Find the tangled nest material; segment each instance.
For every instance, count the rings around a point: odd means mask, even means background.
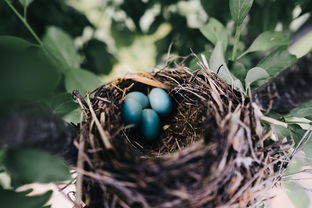
[[[146,73],[129,75],[100,87],[93,92],[93,98],[87,98],[85,103],[81,98],[80,103],[88,119],[82,124],[78,144],[79,148],[77,190],[76,197],[82,199],[88,208],[102,207],[113,208],[117,207],[152,208],[189,208],[212,207],[255,207],[270,197],[266,191],[279,182],[281,173],[287,164],[290,146],[281,142],[273,142],[269,139],[272,131],[264,131],[261,125],[261,113],[257,106],[214,74],[205,69],[192,73],[188,69],[182,68],[175,69],[165,69],[155,73]],[[176,111],[162,123],[163,129],[159,140],[154,143],[145,143],[137,133],[122,123],[121,112],[121,106],[127,92],[137,90],[147,93],[154,87],[165,88],[174,101]]]

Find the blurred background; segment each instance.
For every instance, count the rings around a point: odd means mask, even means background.
[[[215,18],[227,30],[228,47],[225,56],[231,55],[234,39],[234,22],[231,17],[227,0],[189,0],[185,1],[173,0],[78,0],[12,0],[12,4],[32,29],[33,35],[21,20],[4,1],[0,1],[0,46],[1,54],[0,61],[1,75],[0,89],[3,94],[0,101],[6,110],[9,104],[36,102],[43,104],[53,112],[68,121],[78,123],[79,117],[78,106],[70,102],[72,89],[78,89],[82,94],[98,86],[101,82],[110,80],[128,72],[143,71],[150,71],[177,64],[191,53],[210,55],[215,45],[205,37],[205,33],[200,31],[207,23],[210,17]],[[312,42],[311,17],[312,4],[311,0],[256,0],[248,16],[242,26],[241,39],[238,45],[238,51],[243,52],[259,34],[265,31],[272,30],[284,32],[292,41],[289,51],[299,57],[305,54],[310,50]],[[245,75],[247,69],[253,66],[267,54],[263,52],[253,54],[240,60],[245,66],[242,75],[238,73],[237,77]],[[276,55],[285,56],[285,62],[295,62],[291,56],[286,56],[284,47],[276,51]],[[185,65],[191,68],[193,63],[190,58],[185,61]],[[65,102],[67,107],[58,107]],[[48,50],[43,51],[41,46]]]
[[[1,115],[17,109],[34,108],[41,108],[62,118],[69,123],[76,124],[82,121],[78,104],[73,101],[71,93],[74,89],[78,89],[82,94],[94,89],[103,83],[130,72],[158,70],[167,67],[173,67],[181,62],[192,70],[197,67],[193,57],[187,58],[191,53],[208,56],[213,52],[216,37],[208,37],[203,28],[207,25],[212,17],[218,21],[217,25],[211,33],[220,31],[224,27],[227,32],[226,39],[229,44],[224,56],[229,57],[233,50],[235,26],[230,13],[228,0],[91,0],[12,0],[10,5],[4,1],[0,1],[0,89],[2,93],[0,97],[0,111]],[[238,52],[243,53],[257,36],[265,31],[281,31],[291,40],[289,47],[281,47],[272,49],[274,55],[290,65],[312,49],[312,0],[255,0],[249,15],[242,25],[241,38],[238,45]],[[268,52],[256,52],[240,60],[244,65],[238,73],[232,72],[238,77],[245,77],[247,71],[267,56]],[[53,207],[70,207],[73,205],[60,193],[54,192]],[[276,190],[279,197],[273,207],[293,207],[284,191]],[[9,186],[7,177],[0,174],[4,186]],[[36,185],[36,190],[40,192],[44,189],[56,188]],[[274,64],[272,70],[279,71],[284,67]],[[68,192],[72,191],[74,187],[70,187]],[[278,204],[288,202],[284,205]]]

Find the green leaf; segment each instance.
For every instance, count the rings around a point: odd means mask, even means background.
[[[15,50],[23,50],[29,47],[35,45],[23,39],[13,36],[0,36],[0,48]]]
[[[52,155],[42,151],[37,150],[25,149],[12,149],[7,151],[4,161],[5,167],[12,179],[12,183],[14,187],[30,183],[36,182],[43,183],[58,182],[68,180],[71,178],[70,174],[69,169],[63,160],[57,156]]]
[[[58,67],[54,64],[41,47],[31,46],[23,49],[23,50],[11,48],[6,50],[0,47],[0,69],[1,67],[0,74],[1,79],[0,86],[1,95],[0,98],[0,103],[7,102],[12,102],[19,103],[28,101],[33,102],[46,96],[54,91],[60,83],[62,76],[62,74]]]
[[[227,31],[223,25],[219,21],[214,18],[209,18],[209,19],[208,23],[204,26],[200,28],[201,33],[210,41],[211,41],[215,46],[218,41],[222,42],[224,51],[226,51],[227,46],[228,42],[228,36]]]
[[[60,29],[52,26],[48,28],[46,33],[43,39],[43,43],[45,48],[51,56],[55,58],[55,60],[58,62],[65,72],[69,67],[79,67],[80,63],[80,58],[76,48],[72,39],[69,35]]]
[[[71,123],[77,124],[81,122],[82,122],[82,120],[81,113],[82,113],[80,108],[78,108],[74,110],[67,114],[63,116],[63,118],[66,122]]]
[[[292,125],[288,125],[288,129],[290,130],[290,136],[293,141],[294,141],[296,146],[297,146],[303,137],[306,132],[306,130],[302,129],[299,125],[295,124],[290,124]]]
[[[284,137],[288,138],[290,135],[290,130],[284,127],[277,125],[273,125],[275,124],[271,125],[272,131],[273,129],[274,134],[276,134],[277,138],[280,140],[286,138]]]
[[[208,57],[212,56],[211,55],[211,52],[209,51],[204,51],[204,52],[197,54],[197,56],[191,59],[193,60],[190,61],[189,68],[191,71],[195,71],[200,69],[200,66],[198,64],[199,62],[203,62],[202,58],[205,57],[207,61]]]
[[[285,173],[286,176],[289,175],[293,174],[298,173],[301,171],[305,164],[305,161],[303,159],[299,158],[293,158],[288,165]]]
[[[74,102],[72,94],[68,93],[61,93],[54,96],[49,100],[47,102],[48,105],[52,111],[52,113],[61,117],[71,112],[79,107],[79,105],[78,104]]]
[[[28,196],[26,195],[30,192],[29,191],[23,192],[16,192],[12,190],[7,190],[3,189],[0,185],[0,195],[1,207],[6,208],[44,208],[45,205],[49,200],[52,194],[52,191],[49,191],[43,194],[39,195],[32,196]]]
[[[310,120],[312,120],[312,101],[310,101],[304,104],[299,107],[296,108],[289,113],[288,112],[287,117],[300,117],[298,118],[302,117],[306,118]]]
[[[251,45],[247,51],[250,52],[261,51],[265,51],[278,46],[283,46],[287,45],[291,42],[289,38],[282,32],[270,31],[266,31],[258,36]]]
[[[304,146],[303,149],[305,156],[307,162],[311,165],[312,165],[312,138],[309,138],[307,142]]]
[[[83,94],[100,86],[101,82],[98,77],[94,74],[88,71],[82,69],[76,68],[72,68],[66,72],[65,75],[65,85],[67,92],[71,92],[70,93],[74,90],[78,90],[79,92]]]
[[[284,182],[283,185],[288,196],[291,201],[296,208],[309,208],[310,202],[310,201],[309,197],[307,193],[301,185],[297,183],[293,182]]]
[[[252,6],[253,2],[253,0],[230,0],[230,9],[231,15],[236,24],[237,25],[241,25],[246,17]]]
[[[239,62],[236,62],[232,63],[232,64],[230,68],[231,73],[232,72],[234,76],[238,78],[241,82],[244,82],[245,80],[245,76],[246,78],[247,71],[244,64],[243,64]]]
[[[276,49],[271,53],[264,58],[258,63],[258,67],[260,67],[264,69],[269,73],[271,77],[276,75],[276,74],[290,66],[296,62],[297,60],[296,56],[290,54],[287,48],[288,47],[283,46]]]
[[[295,144],[296,145],[299,143],[303,136],[306,131],[299,126],[300,125],[295,124],[291,124],[287,126],[289,127],[287,128],[277,125],[271,125],[271,127],[273,131],[280,140],[286,138],[289,140],[287,141],[293,141]]]
[[[63,118],[66,122],[70,123],[74,123],[76,124],[81,122],[81,111],[78,104],[74,102],[72,94],[68,93],[61,93],[54,96],[50,99],[46,101],[46,103],[49,107],[52,113]]]
[[[246,89],[248,89],[250,85],[256,81],[261,80],[259,79],[264,79],[269,77],[269,75],[263,68],[257,67],[255,67],[253,68],[248,71],[245,79]]]
[[[225,62],[224,54],[223,49],[222,43],[219,41],[218,41],[211,55],[209,62],[209,66],[212,71],[217,74],[218,74],[218,76],[226,81],[226,82],[242,92],[244,91],[244,89],[240,80],[235,77],[229,70]]]
[[[32,0],[19,0],[20,3],[26,8],[34,1]]]

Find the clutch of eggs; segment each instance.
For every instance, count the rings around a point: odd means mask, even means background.
[[[151,141],[157,139],[159,135],[160,131],[160,116],[165,116],[169,114],[172,110],[172,101],[170,97],[164,89],[158,88],[153,88],[150,92],[148,96],[138,91],[130,92],[126,97],[123,103],[122,110],[123,122],[127,125],[132,125],[132,126],[140,129],[140,132],[145,139]]]

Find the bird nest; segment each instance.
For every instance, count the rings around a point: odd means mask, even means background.
[[[287,159],[289,155],[289,146],[280,142],[273,142],[270,138],[272,130],[261,128],[261,113],[256,105],[214,74],[205,69],[200,70],[193,73],[183,68],[177,69],[165,69],[155,73],[148,73],[128,75],[110,83],[103,85],[87,96],[85,102],[80,96],[79,102],[87,118],[81,125],[80,135],[78,139],[79,154],[78,163],[77,191],[76,197],[81,199],[88,208],[121,208],[125,207],[142,208],[190,208],[213,207],[255,207],[270,198],[266,191],[280,181],[280,174],[287,164]],[[132,91],[140,91],[147,94],[153,87],[163,88],[168,92],[174,103],[174,112],[161,123],[162,129],[158,140],[154,142],[146,142],[131,128],[123,124],[121,114],[121,106],[126,94]]]

